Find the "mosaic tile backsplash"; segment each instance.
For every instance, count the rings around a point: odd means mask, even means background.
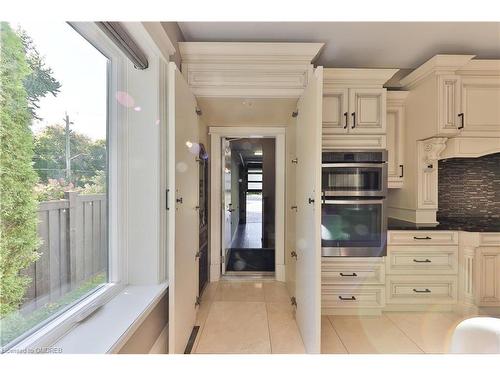
[[[500,218],[500,153],[496,153],[478,158],[458,158],[442,160],[439,161],[438,188],[438,202],[439,209],[437,214],[438,218],[463,217]]]

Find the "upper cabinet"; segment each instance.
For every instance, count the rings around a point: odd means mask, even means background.
[[[386,131],[388,156],[388,188],[398,188],[402,187],[404,179],[404,134],[405,130],[404,123],[404,105],[408,92],[404,91],[388,91],[387,94]]]
[[[419,139],[436,136],[455,137],[483,137],[500,137],[500,60],[473,60],[474,55],[436,55],[428,61],[401,80],[401,84],[404,89],[411,91],[411,97],[408,104],[408,109],[411,117],[415,117],[419,123],[419,129],[416,133]]]
[[[500,132],[500,77],[463,76],[461,80],[461,123],[459,127],[464,132],[491,133]]]
[[[323,127],[333,134],[342,134],[346,133],[355,134],[384,134],[386,129],[385,122],[385,115],[386,89],[382,88],[353,88],[351,89],[333,88],[325,90],[323,98]]]
[[[386,89],[382,86],[399,70],[395,69],[363,69],[330,68],[324,69],[322,118],[323,128],[323,148],[386,148],[386,143],[385,135],[386,131]],[[344,137],[337,137],[341,133]]]

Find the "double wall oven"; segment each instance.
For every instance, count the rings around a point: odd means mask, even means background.
[[[346,151],[338,151],[322,152],[322,224],[321,228],[322,256],[348,256],[355,257],[386,256],[387,223],[386,208],[387,182],[387,150],[368,150]]]

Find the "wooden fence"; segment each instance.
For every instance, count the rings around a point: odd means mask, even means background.
[[[41,255],[38,260],[22,273],[31,277],[32,281],[26,292],[23,311],[31,311],[49,302],[56,301],[67,292],[76,288],[83,282],[107,269],[107,203],[105,194],[81,195],[76,192],[67,192],[63,200],[40,202],[38,212],[38,235],[41,241],[41,245],[38,251]]]

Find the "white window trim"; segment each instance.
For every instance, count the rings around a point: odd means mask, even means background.
[[[127,131],[127,114],[125,109],[118,105],[113,94],[118,91],[126,91],[126,59],[116,46],[110,41],[94,23],[74,23],[70,25],[110,60],[110,66],[108,78],[108,156],[109,160],[108,177],[108,279],[108,283],[95,291],[58,316],[53,319],[26,338],[12,347],[7,352],[14,353],[44,347],[49,347],[67,332],[106,303],[120,292],[127,283],[127,244],[125,240],[124,231],[127,216],[125,203],[127,198],[126,181],[127,166],[125,162]]]

